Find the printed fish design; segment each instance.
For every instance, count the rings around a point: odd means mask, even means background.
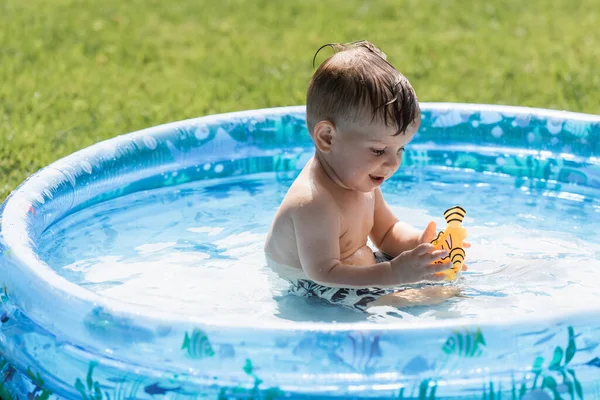
[[[584,121],[573,121],[567,120],[564,124],[563,129],[568,132],[579,138],[583,138],[587,137],[592,129],[592,123]]]
[[[462,227],[462,222],[467,212],[460,206],[456,206],[449,209],[444,212],[444,217],[448,225],[444,231],[439,233],[436,239],[431,242],[437,250],[448,250],[450,255],[435,262],[437,264],[448,262],[452,262],[452,268],[438,273],[444,275],[446,280],[454,280],[462,270],[466,254],[463,248],[463,240],[467,237],[467,233],[466,229]]]
[[[0,255],[3,255],[8,258],[10,255],[11,257],[12,252],[13,252],[12,248],[8,249],[3,252],[0,252]]]
[[[114,315],[101,307],[96,307],[86,315],[83,322],[87,332],[95,338],[112,343],[127,344],[142,342],[148,342],[153,341],[156,335],[151,329],[138,325],[131,319]]]
[[[535,336],[543,334],[549,331],[549,329],[547,328],[542,330],[536,331],[527,332],[519,334],[518,336],[522,337],[529,336]]]
[[[378,358],[382,356],[380,345],[380,339],[378,335],[374,336],[367,335],[360,333],[348,334],[340,347],[336,352],[343,361],[357,371],[368,372],[374,368]]]
[[[213,357],[215,353],[205,332],[199,329],[194,329],[191,336],[186,332],[182,346],[182,350],[187,349],[188,356],[194,359],[200,359],[209,357]]]
[[[591,360],[586,363],[585,364],[585,365],[600,368],[600,358],[596,357],[595,358]]]
[[[294,355],[309,359],[320,359],[327,358],[334,364],[345,366],[349,371],[364,372],[370,372],[375,368],[377,361],[382,355],[380,344],[379,336],[365,335],[361,333],[352,333],[341,337],[336,335],[320,334],[315,337],[312,336],[306,337],[300,341],[293,351]]]
[[[486,345],[486,343],[480,328],[473,332],[468,330],[463,331],[453,331],[453,333],[446,341],[442,349],[447,355],[455,355],[459,357],[469,358],[476,357],[481,355]]]
[[[411,359],[404,367],[402,371],[403,375],[417,375],[427,371],[431,370],[435,367],[435,363],[430,363],[422,356],[418,355]]]
[[[26,317],[18,310],[11,310],[3,313],[0,328],[3,334],[15,337],[36,331],[40,329],[30,320]]]
[[[4,373],[4,382],[8,382],[12,379],[16,372],[15,368],[10,365],[9,365]]]
[[[551,339],[557,334],[553,332],[545,336],[538,340],[534,343],[534,346],[537,346],[547,342],[551,340]]]
[[[144,388],[144,392],[152,396],[157,395],[163,395],[167,393],[168,392],[177,392],[181,390],[181,387],[171,388],[165,388],[161,386],[157,383],[155,383],[147,386]]]

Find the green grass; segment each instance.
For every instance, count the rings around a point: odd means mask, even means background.
[[[376,1],[272,0],[180,0],[173,2],[150,0],[107,0],[103,1],[63,0],[0,0],[0,200],[30,174],[58,158],[103,139],[161,123],[209,114],[246,109],[303,104],[306,85],[313,71],[311,61],[315,50],[323,43],[369,39],[387,52],[389,60],[411,80],[421,101],[453,101],[534,106],[600,114],[600,9],[596,0],[490,0],[486,1],[432,0]]]

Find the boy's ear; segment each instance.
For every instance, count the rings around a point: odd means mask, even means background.
[[[332,122],[328,121],[321,121],[315,125],[314,132],[314,140],[315,146],[322,152],[326,153],[331,151],[331,147],[337,133],[335,126]]]

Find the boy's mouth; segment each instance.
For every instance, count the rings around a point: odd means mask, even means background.
[[[380,177],[371,175],[369,175],[370,179],[376,184],[380,184],[383,183],[384,179],[384,177]]]

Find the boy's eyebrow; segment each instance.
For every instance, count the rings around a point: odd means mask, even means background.
[[[386,147],[390,146],[390,145],[389,143],[383,140],[375,139],[366,140],[367,144],[376,144],[385,145]],[[405,143],[400,146],[400,148],[405,148],[407,144]],[[394,146],[395,145],[391,145],[392,146]]]
[[[389,144],[386,140],[378,139],[367,139],[367,142],[372,143],[376,143],[389,145]]]

